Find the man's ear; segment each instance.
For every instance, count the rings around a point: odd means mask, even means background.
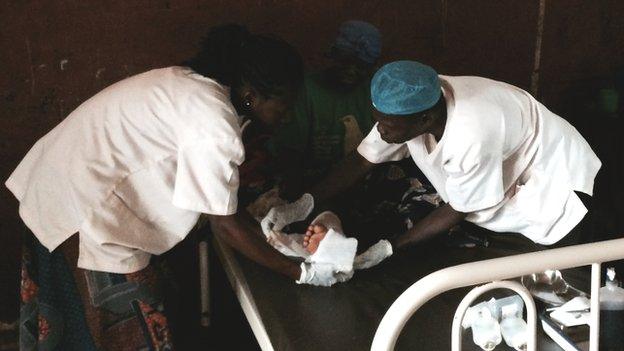
[[[428,111],[419,117],[418,122],[419,126],[427,130],[434,126],[437,120],[437,114],[432,111]]]
[[[252,90],[247,90],[243,93],[242,97],[242,101],[244,106],[246,107],[250,107],[255,106],[256,103],[257,105],[257,94]]]
[[[249,108],[253,108],[257,105],[259,96],[260,96],[257,91],[257,90],[250,86],[249,84],[245,83],[241,89],[241,101],[244,107]]]

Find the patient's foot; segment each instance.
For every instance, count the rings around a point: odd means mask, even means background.
[[[325,236],[327,232],[327,228],[325,226],[316,224],[318,225],[310,225],[307,230],[304,237],[303,245],[306,249],[306,250],[312,254],[316,252],[321,241]]]

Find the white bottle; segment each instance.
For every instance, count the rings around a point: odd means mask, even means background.
[[[500,321],[502,318],[502,307],[510,305],[514,305],[516,309],[516,313],[521,316],[524,310],[524,301],[519,295],[515,294],[498,300],[492,299],[488,302],[488,306],[492,314],[492,317]]]
[[[484,307],[489,308],[491,301],[495,299],[492,298],[489,302],[487,301],[482,302],[476,305],[472,306],[468,308],[462,321],[462,326],[465,330],[466,329],[470,328],[473,322],[473,321],[477,316],[479,311]]]
[[[484,350],[489,351],[493,350],[502,340],[500,328],[497,320],[492,317],[490,310],[486,307],[482,307],[477,313],[471,324],[474,343],[479,346]]]
[[[522,311],[519,311],[517,304],[512,304],[510,305],[502,306],[501,313],[502,311],[502,319],[500,323],[501,333],[503,338],[508,346],[520,351],[521,350],[526,350],[527,344],[527,324],[522,317]]]
[[[619,351],[624,350],[624,333],[621,331],[624,330],[624,289],[620,287],[618,282],[615,278],[615,270],[612,268],[608,268],[605,286],[600,288],[600,351]]]
[[[600,288],[600,306],[601,310],[617,311],[624,310],[624,289],[619,286],[619,282],[615,278],[615,272],[614,268],[608,268],[606,281],[604,287]]]
[[[500,299],[491,298],[490,300],[482,302],[468,308],[462,321],[462,327],[465,329],[470,328],[473,320],[481,308],[486,307],[490,310],[491,315],[494,319],[499,320],[501,319],[501,312],[502,306],[511,305],[511,304],[515,305],[520,315],[524,309],[524,302],[522,298],[518,295],[514,295]]]

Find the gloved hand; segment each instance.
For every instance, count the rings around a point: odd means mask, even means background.
[[[305,194],[299,199],[292,203],[274,207],[270,210],[266,217],[261,222],[261,226],[265,235],[269,235],[268,233],[272,230],[278,232],[282,230],[286,226],[292,223],[304,220],[311,212],[314,206],[314,200],[311,194]]]
[[[349,280],[353,277],[354,273],[354,270],[352,270],[348,272],[340,272],[336,273],[336,276],[337,282],[342,283],[343,283]]]
[[[366,269],[376,265],[383,261],[385,259],[393,254],[393,249],[391,243],[387,240],[381,240],[362,253],[354,258],[353,269]]]
[[[353,276],[353,272],[336,272],[333,265],[329,264],[315,263],[307,263],[305,262],[301,264],[301,276],[295,283],[302,284],[306,284],[329,287],[338,282],[344,282],[348,280]]]

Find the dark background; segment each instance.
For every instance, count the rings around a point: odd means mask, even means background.
[[[310,70],[326,64],[323,55],[342,20],[364,19],[380,27],[384,40],[382,62],[397,59],[414,59],[429,64],[443,74],[484,76],[508,82],[529,90],[550,108],[574,124],[588,139],[604,163],[596,188],[603,196],[598,198],[604,209],[602,213],[611,236],[622,232],[621,185],[624,176],[618,120],[623,113],[607,114],[601,108],[599,88],[623,89],[615,76],[624,66],[624,0],[380,0],[252,1],[166,0],[48,1],[2,0],[0,6],[0,178],[5,180],[33,143],[58,123],[80,103],[106,86],[123,78],[149,69],[177,64],[192,55],[201,36],[210,26],[228,22],[246,23],[253,31],[277,33],[298,48],[304,57]],[[5,187],[0,188],[0,320],[14,320],[18,315],[18,293],[20,241],[17,203]]]

